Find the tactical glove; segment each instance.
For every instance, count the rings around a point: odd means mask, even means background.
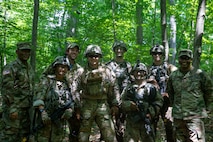
[[[62,117],[63,118],[67,120],[71,118],[73,113],[73,111],[70,107],[69,109],[66,109]]]
[[[119,108],[117,106],[113,106],[112,108],[111,106],[111,112],[112,116],[117,116],[119,112]]]
[[[135,104],[137,103],[131,102],[130,107],[131,111],[135,111],[139,110],[138,106]]]
[[[51,120],[46,111],[45,110],[41,112],[41,114],[42,120],[45,125],[47,125],[51,123]]]

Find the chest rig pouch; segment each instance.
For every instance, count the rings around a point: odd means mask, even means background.
[[[83,86],[85,89],[85,94],[88,95],[93,96],[102,95],[103,93],[103,75],[102,75],[103,73],[99,70],[98,69],[96,70],[88,71],[85,76],[85,77],[84,81]]]

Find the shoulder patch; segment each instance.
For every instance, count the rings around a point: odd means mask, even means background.
[[[9,70],[4,70],[3,73],[3,75],[6,75],[11,73],[11,71]]]

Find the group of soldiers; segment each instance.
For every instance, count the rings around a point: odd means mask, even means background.
[[[39,82],[33,85],[33,73],[32,69],[27,61],[30,57],[31,47],[29,43],[18,43],[16,51],[17,59],[4,67],[2,75],[2,118],[4,126],[0,134],[0,140],[3,142],[30,142],[34,141],[39,142],[89,142],[91,134],[91,130],[96,122],[100,133],[100,141],[111,142],[153,142],[157,141],[156,137],[159,119],[163,119],[167,142],[186,142],[190,141],[197,142],[205,142],[205,135],[204,126],[201,118],[207,117],[207,114],[212,114],[213,106],[213,86],[212,81],[206,73],[199,69],[195,70],[191,64],[193,58],[191,50],[186,49],[179,51],[178,60],[181,67],[178,68],[171,64],[164,62],[164,47],[161,45],[155,45],[150,50],[150,54],[153,59],[153,64],[149,67],[138,60],[133,66],[124,59],[124,55],[127,50],[127,45],[122,41],[115,41],[112,47],[114,54],[114,58],[105,64],[100,61],[103,56],[102,51],[100,46],[91,44],[87,46],[83,56],[88,60],[83,68],[75,61],[80,51],[80,46],[75,43],[69,43],[66,48],[65,55],[57,57],[54,61],[42,74]]]

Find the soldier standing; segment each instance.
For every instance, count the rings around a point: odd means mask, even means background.
[[[47,77],[43,77],[37,87],[36,94],[35,94],[33,106],[34,106],[37,112],[34,122],[35,122],[34,126],[34,130],[36,130],[36,138],[37,142],[64,142],[65,140],[65,129],[64,125],[66,120],[69,120],[72,116],[74,104],[71,96],[69,86],[66,80],[65,76],[68,70],[69,70],[69,66],[64,57],[64,59],[60,58],[61,59],[56,59],[56,61],[54,61],[53,68],[54,75],[47,75]]]
[[[122,93],[123,89],[127,86],[130,72],[131,72],[132,67],[130,63],[124,60],[124,53],[127,52],[127,48],[126,44],[122,41],[115,41],[113,45],[112,46],[113,51],[115,55],[114,59],[113,59],[106,64],[116,75],[116,78],[119,86],[119,90],[120,94]],[[115,125],[116,137],[118,141],[119,142],[123,142],[123,136],[125,128],[125,113],[123,113],[121,109],[120,107],[118,116],[116,117],[116,121],[114,125]]]
[[[3,120],[5,124],[5,129],[1,130],[3,133],[2,142],[14,142],[27,141],[27,139],[30,133],[30,118],[31,118],[29,110],[32,105],[33,94],[32,85],[33,71],[29,63],[27,62],[31,54],[31,47],[30,43],[26,42],[22,42],[17,44],[16,55],[17,53],[17,59],[14,61],[6,65],[3,70],[2,79],[2,95],[3,101],[2,105],[3,111]]]
[[[207,117],[207,110],[211,114],[210,116],[212,119],[213,109],[213,83],[211,79],[205,72],[200,69],[195,69],[192,65],[192,58],[193,60],[192,50],[184,49],[179,52],[178,62],[179,60],[179,69],[171,74],[169,78],[168,83],[167,91],[171,100],[173,108],[173,115],[177,141],[182,142],[205,142],[205,134],[204,125],[202,119],[203,118]]]
[[[155,86],[150,83],[147,82],[148,72],[147,67],[142,63],[138,62],[133,68],[132,73],[134,78],[133,79],[134,81],[127,86],[124,90],[122,94],[122,107],[124,111],[125,111],[127,115],[126,120],[126,130],[124,134],[124,141],[127,142],[154,142],[154,132],[152,129],[152,121],[155,116],[157,116],[161,106],[162,106],[163,100],[159,92]]]
[[[174,65],[168,63],[163,61],[165,53],[164,48],[162,45],[154,45],[150,50],[150,55],[151,55],[153,59],[153,63],[149,70],[150,70],[150,74],[149,76],[150,80],[154,79],[156,80],[160,90],[160,92],[164,100],[163,106],[162,107],[160,111],[160,115],[164,123],[165,130],[166,134],[166,138],[167,142],[175,142],[175,140],[173,130],[171,114],[172,107],[170,105],[169,96],[168,98],[168,93],[166,93],[166,89],[167,83],[169,76],[170,73],[177,69]],[[159,120],[159,114],[155,119],[155,125],[154,123],[155,128],[155,132],[156,134],[157,124]],[[167,116],[169,117],[166,117]]]
[[[80,76],[76,86],[77,88],[76,97],[81,92],[78,104],[80,112],[82,119],[79,136],[79,142],[88,142],[91,131],[92,124],[95,122],[99,128],[102,138],[106,142],[116,142],[114,127],[112,122],[111,115],[115,116],[117,114],[119,105],[120,99],[119,91],[116,82],[115,74],[105,65],[101,64],[100,60],[102,56],[101,48],[97,45],[88,45],[84,55],[87,59],[87,63],[84,68],[84,72]]]
[[[83,69],[77,62],[76,64],[76,59],[78,56],[80,52],[80,46],[76,43],[68,43],[66,48],[65,55],[66,56],[60,56],[55,59],[63,59],[65,58],[69,66],[69,70],[66,75],[66,78],[68,82],[69,86],[71,90],[71,93],[72,97],[74,97],[72,94],[75,92],[73,86],[74,83],[83,71]],[[70,142],[77,142],[78,140],[78,136],[80,125],[80,120],[76,118],[76,111],[72,112],[74,113],[71,119],[67,121],[69,126],[70,132],[69,136]],[[49,74],[53,74],[53,68],[54,62],[44,71],[43,75],[45,76]],[[72,98],[74,99],[76,98]]]

